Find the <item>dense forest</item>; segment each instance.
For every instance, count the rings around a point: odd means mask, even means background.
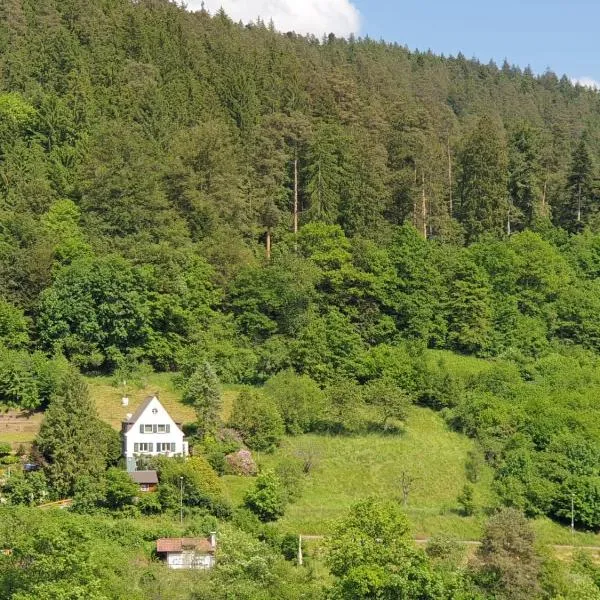
[[[165,0],[0,0],[0,408],[44,409],[61,391],[61,377],[70,363],[85,374],[113,374],[124,380],[143,370],[179,372],[191,397],[215,374],[222,383],[264,386],[267,393],[247,391],[246,405],[276,423],[265,438],[244,441],[266,450],[283,435],[314,431],[351,434],[369,425],[357,419],[356,405],[377,408],[383,428],[411,401],[441,411],[450,426],[478,440],[483,458],[494,468],[497,492],[504,503],[526,512],[568,522],[575,507],[577,526],[600,530],[600,217],[600,95],[549,71],[539,76],[526,69],[416,51],[368,39],[313,38],[278,32],[264,23],[237,25],[224,13],[190,12]],[[428,356],[429,348],[488,358],[494,366],[487,373],[464,379]],[[241,402],[234,417],[241,432],[249,418]],[[73,493],[75,481],[62,482],[54,492]]]

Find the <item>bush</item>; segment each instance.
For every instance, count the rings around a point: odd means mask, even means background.
[[[136,505],[142,514],[147,515],[155,515],[161,513],[163,509],[158,493],[144,493],[139,496],[138,500]]]
[[[475,510],[474,493],[474,489],[471,484],[467,483],[463,488],[462,492],[458,497],[458,501],[462,509],[462,511],[465,516],[470,516],[474,514]]]
[[[0,443],[0,459],[9,455],[12,453],[12,447],[9,443],[1,442]]]
[[[158,457],[156,463],[160,483],[158,490],[160,501],[164,509],[177,508],[180,502],[181,485],[183,482],[183,502],[185,506],[204,508],[212,512],[217,507],[222,499],[222,488],[220,480],[205,458],[200,456],[194,456],[187,459]]]
[[[271,470],[258,476],[254,489],[250,490],[246,495],[244,501],[245,506],[255,514],[256,514],[261,521],[266,522],[274,521],[284,514],[286,502],[286,492],[281,481]]]
[[[322,417],[325,406],[325,395],[316,382],[306,375],[298,375],[291,369],[279,373],[269,379],[265,385],[265,391],[276,403],[283,419],[288,433],[294,435],[314,430]]]
[[[230,426],[239,431],[245,443],[253,450],[273,451],[283,436],[284,426],[281,416],[273,400],[261,392],[256,390],[247,389],[242,391],[234,401],[230,422]]]
[[[234,453],[228,454],[225,458],[229,472],[241,476],[254,476],[257,472],[257,466],[250,451],[245,449],[241,449]]]

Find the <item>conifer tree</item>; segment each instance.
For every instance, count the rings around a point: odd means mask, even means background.
[[[534,222],[536,217],[541,215],[542,211],[541,207],[543,191],[540,140],[538,132],[531,125],[524,124],[518,128],[512,136],[509,154],[509,191],[511,206],[515,213],[511,220],[511,229],[516,221],[520,219],[523,226],[530,227]]]
[[[474,240],[485,234],[501,235],[506,229],[509,217],[507,197],[507,171],[508,163],[506,145],[502,128],[493,118],[483,116],[467,140],[460,158],[460,174],[458,184],[458,195],[459,199],[458,216],[465,229],[468,242]]]
[[[565,197],[560,216],[560,225],[570,231],[577,231],[582,229],[584,225],[597,211],[597,199],[594,194],[593,183],[593,166],[585,134],[580,139],[571,156],[571,164],[567,179]]]
[[[218,379],[214,371],[208,362],[204,362],[192,375],[186,387],[183,397],[184,402],[191,404],[196,410],[198,425],[200,432],[205,435],[215,429],[219,421],[222,402]]]
[[[90,397],[87,384],[74,369],[69,369],[63,377],[57,392],[51,401],[35,443],[46,463],[44,469],[50,487],[58,497],[65,498],[73,493],[75,482],[81,477],[99,478],[105,470],[107,459],[107,441],[106,432],[98,418],[94,404]]]

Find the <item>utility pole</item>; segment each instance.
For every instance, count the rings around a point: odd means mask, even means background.
[[[302,542],[302,535],[299,535],[298,555],[298,565],[301,566],[303,565],[303,561]]]
[[[184,523],[183,522],[183,476],[180,476],[180,524]]]

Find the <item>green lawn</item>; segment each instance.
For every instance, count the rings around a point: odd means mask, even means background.
[[[359,499],[374,495],[401,499],[400,479],[403,471],[415,479],[409,495],[407,510],[413,524],[415,536],[427,536],[440,531],[461,532],[461,536],[479,536],[480,520],[476,518],[466,519],[457,514],[458,506],[456,499],[466,482],[464,467],[467,453],[473,443],[465,437],[450,431],[438,415],[429,410],[415,407],[411,412],[405,432],[395,435],[368,434],[360,436],[340,437],[310,435],[287,439],[275,455],[265,455],[257,458],[263,467],[273,466],[282,456],[310,451],[317,457],[316,466],[306,479],[302,496],[299,501],[289,507],[280,525],[284,530],[309,534],[320,534],[328,532],[332,521],[342,516],[349,507]],[[229,498],[234,502],[240,502],[251,480],[237,477],[227,477],[225,481]],[[491,473],[486,470],[475,489],[480,504],[489,504],[491,498],[490,483]]]
[[[15,444],[25,444],[33,442],[36,436],[36,432],[2,432],[0,435],[0,442]]]
[[[491,469],[485,468],[475,490],[478,513],[470,518],[460,514],[457,498],[466,482],[464,466],[468,450],[473,447],[473,441],[450,430],[439,415],[427,409],[414,407],[408,420],[405,433],[387,436],[374,434],[349,437],[307,435],[286,439],[280,449],[272,455],[258,455],[257,459],[262,468],[272,467],[283,457],[309,450],[318,457],[316,466],[305,480],[303,492],[298,501],[288,507],[285,516],[275,525],[284,532],[320,535],[329,534],[333,522],[344,515],[353,503],[370,495],[401,499],[399,481],[403,470],[416,478],[406,509],[415,537],[426,538],[441,532],[463,540],[479,540],[490,507],[495,505]],[[532,521],[540,544],[600,545],[600,536],[590,533],[577,533],[572,537],[569,529],[546,519]],[[253,478],[228,476],[223,478],[227,496],[232,503],[241,505],[246,490],[253,485]]]

